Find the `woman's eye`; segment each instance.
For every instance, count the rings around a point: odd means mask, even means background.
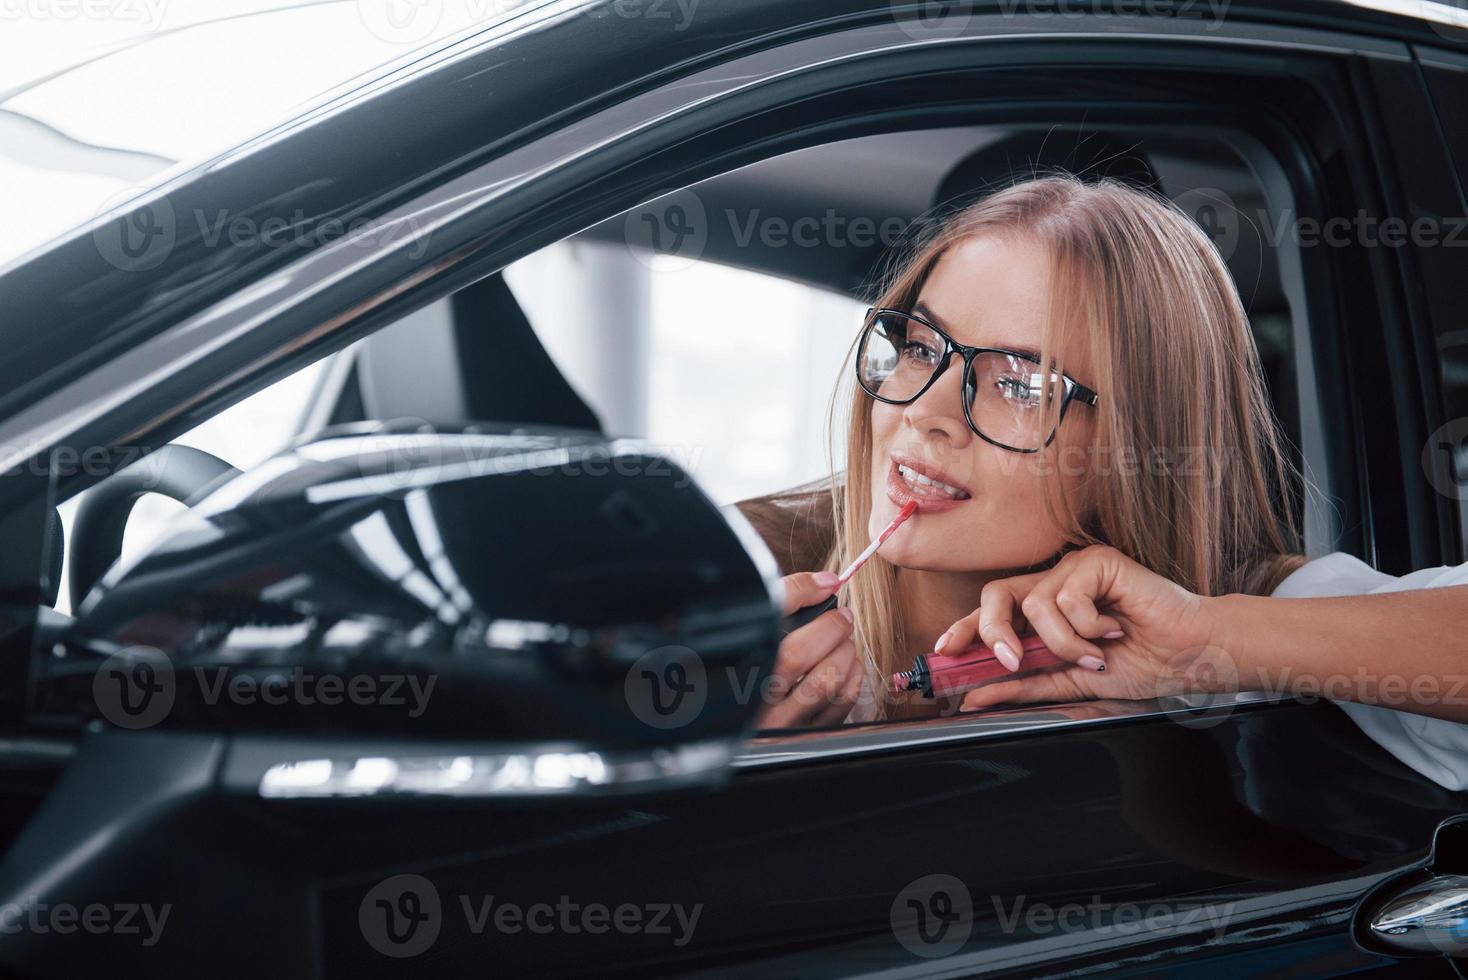
[[[1002,397],[1008,401],[1027,408],[1038,407],[1040,400],[1039,386],[1031,385],[1029,378],[1017,376],[1007,376],[996,379],[996,385]]]
[[[932,348],[920,342],[910,341],[904,345],[903,354],[905,359],[929,365],[936,361],[937,353]]]

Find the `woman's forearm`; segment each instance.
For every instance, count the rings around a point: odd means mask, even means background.
[[[1214,606],[1221,633],[1217,644],[1233,659],[1242,688],[1379,705],[1460,722],[1468,722],[1468,585],[1443,588],[1325,598],[1283,598],[1231,595],[1204,600]]]

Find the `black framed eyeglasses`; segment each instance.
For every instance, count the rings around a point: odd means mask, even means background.
[[[859,383],[865,392],[876,400],[895,405],[909,404],[923,395],[946,369],[953,355],[961,355],[964,367],[962,394],[964,416],[971,430],[990,444],[1015,452],[1034,453],[1050,445],[1073,400],[1095,407],[1099,393],[1053,370],[1047,378],[1040,362],[1029,353],[998,348],[972,347],[958,343],[921,315],[890,309],[868,309],[859,345],[856,366]],[[1046,427],[1043,423],[1047,391],[1063,390],[1055,425]]]

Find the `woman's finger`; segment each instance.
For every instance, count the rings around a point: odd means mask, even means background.
[[[1021,607],[1035,632],[1057,656],[1093,670],[1104,670],[1104,656],[1100,647],[1079,635],[1057,603],[1055,598],[1064,589],[1070,588],[1073,602],[1076,587],[1071,584],[1074,577],[1067,568],[1057,567],[1022,600]]]
[[[1123,632],[1120,622],[1112,616],[1100,614],[1096,602],[1105,592],[1107,574],[1100,553],[1089,550],[1078,554],[1068,570],[1068,575],[1054,595],[1055,604],[1066,617],[1072,627],[1080,636],[1092,639],[1119,639]]]
[[[959,708],[963,712],[983,710],[998,705],[1043,702],[1070,702],[1094,697],[1077,685],[1078,675],[1085,676],[1081,668],[1067,667],[994,683],[967,692]]]
[[[797,573],[783,577],[784,594],[781,613],[787,617],[799,609],[816,604],[829,597],[839,585],[839,577],[835,572],[822,571]]]
[[[934,646],[934,653],[952,655],[972,644],[979,635],[980,609],[975,611],[953,623],[938,639]]]
[[[860,692],[864,669],[860,661],[854,644],[846,643],[828,659],[839,657],[844,666],[845,674],[839,681],[839,687],[831,692],[827,703],[814,715],[813,724],[824,727],[840,724],[850,713]]]
[[[784,703],[793,709],[794,724],[802,726],[836,724],[849,713],[850,703],[842,703],[842,692],[846,689],[848,677],[857,655],[854,643],[849,640],[840,644],[799,681]]]
[[[1015,652],[1020,649],[1015,631],[1019,624],[1015,623],[1015,605],[1041,577],[1044,573],[1032,573],[988,583],[981,594],[980,608],[954,623],[939,639],[934,649],[935,653],[951,655],[961,651],[981,639],[992,648],[993,644],[985,630],[985,623],[1002,621],[1009,627]]]
[[[997,659],[1010,671],[1018,670],[1023,650],[1014,622],[1017,604],[1028,592],[1029,585],[1013,579],[996,581],[986,584],[982,592],[979,612],[979,632],[983,642],[993,650]],[[1019,588],[1026,589],[1022,594]]]
[[[824,614],[788,635],[779,646],[770,687],[772,696],[778,700],[788,695],[800,678],[816,668],[819,663],[852,633],[853,621],[851,610],[845,606]]]
[[[856,654],[854,643],[849,638],[839,642],[822,657],[797,683],[790,697],[808,705],[813,712],[823,707],[838,697]]]

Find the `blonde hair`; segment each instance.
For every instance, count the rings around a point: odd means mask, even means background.
[[[940,257],[957,243],[981,236],[1022,237],[1039,244],[1051,259],[1052,292],[1041,349],[1042,362],[1065,368],[1054,355],[1069,330],[1088,328],[1075,342],[1092,345],[1092,376],[1080,380],[1103,394],[1096,408],[1093,451],[1110,451],[1115,464],[1091,469],[1085,484],[1086,509],[1066,495],[1062,480],[1049,480],[1046,507],[1072,548],[1105,543],[1196,594],[1267,593],[1300,561],[1298,532],[1286,497],[1297,490],[1299,477],[1284,454],[1248,319],[1223,258],[1194,222],[1167,199],[1107,178],[1087,183],[1066,173],[1016,183],[966,207],[918,237],[892,268],[874,306],[910,310]],[[847,467],[818,491],[806,488],[753,501],[757,525],[777,527],[768,505],[829,495],[828,535],[805,507],[806,529],[784,522],[777,525],[823,554],[818,567],[837,571],[867,545],[872,489],[872,401],[848,375]],[[854,609],[858,646],[867,656],[874,691],[885,691],[884,677],[910,666],[913,655],[898,601],[899,569],[877,555],[847,586],[843,602]],[[840,438],[840,387],[831,402],[832,439]],[[878,696],[879,717],[893,707]],[[1046,393],[1053,419],[1060,402]],[[1059,439],[1036,459],[1058,452]]]

